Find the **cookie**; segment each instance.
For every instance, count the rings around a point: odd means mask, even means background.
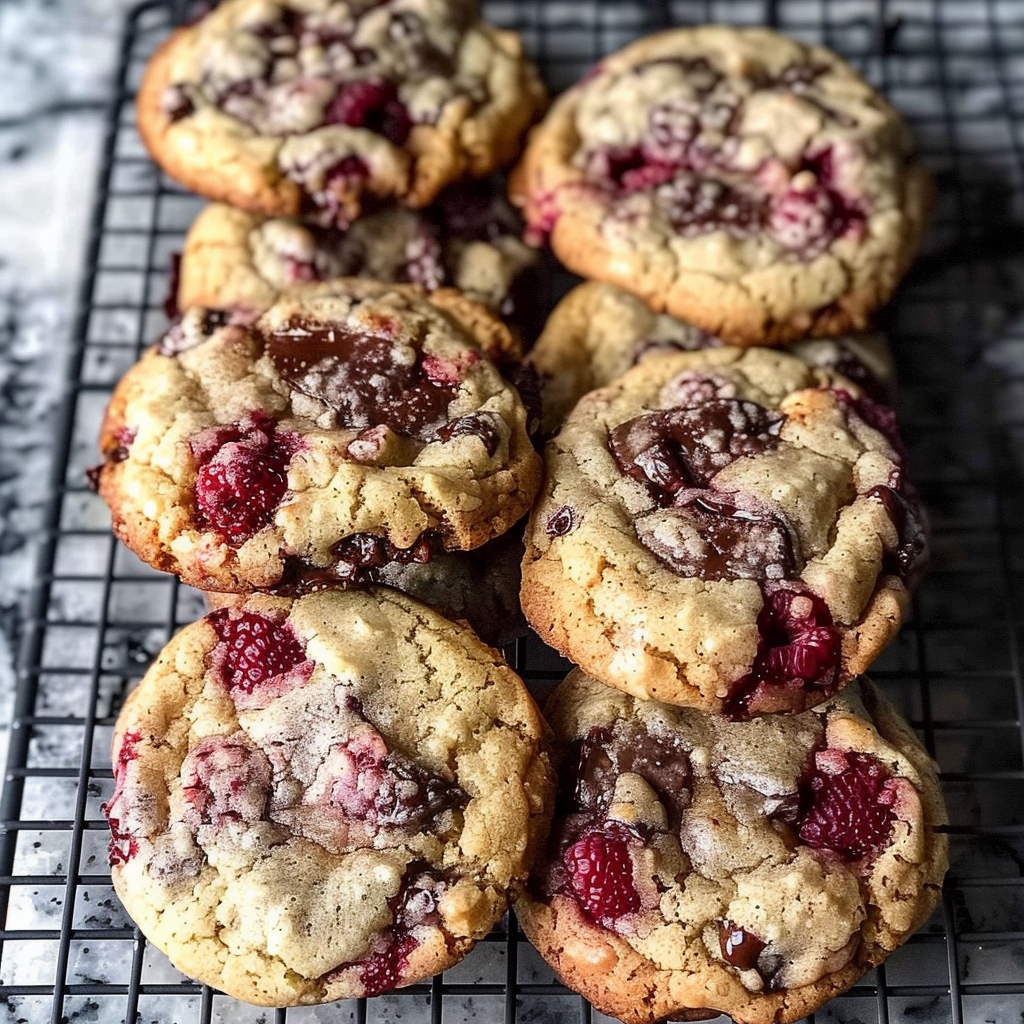
[[[516,156],[523,131],[545,105],[544,90],[516,35],[480,22],[476,5],[468,0],[397,0],[384,4],[355,0],[228,0],[194,24],[175,32],[157,51],[146,68],[137,99],[138,128],[146,147],[163,170],[201,196],[271,216],[309,215],[328,225],[345,225],[359,213],[364,200],[392,198],[412,207],[428,205],[445,185],[467,176],[482,176]]]
[[[427,294],[414,287],[345,279],[291,293],[251,322],[236,314],[193,308],[118,383],[102,426],[100,445],[105,461],[93,475],[98,491],[110,507],[116,534],[145,561],[205,590],[245,592],[255,589],[301,592],[304,576],[342,581],[359,578],[365,568],[395,561],[426,561],[435,550],[475,548],[504,532],[529,509],[540,477],[540,460],[525,432],[526,413],[516,390],[486,357],[516,350],[509,331],[486,309],[451,290]]]
[[[524,549],[522,537],[524,521],[472,552],[436,551],[427,561],[394,561],[362,567],[358,577],[349,586],[386,585],[420,601],[447,618],[465,623],[486,643],[497,646],[507,644],[526,634],[528,628],[520,606],[521,565]],[[235,606],[246,599],[244,595],[207,592],[205,601],[210,609]],[[302,585],[308,592],[338,584],[330,579],[322,586],[315,573],[303,576]]]
[[[344,230],[324,228],[297,218],[266,218],[221,204],[211,204],[200,213],[188,232],[179,268],[177,303],[180,308],[198,305],[221,309],[233,307],[263,309],[273,303],[281,292],[299,283],[354,276],[386,281],[419,284],[430,290],[452,285],[506,317],[514,313],[513,289],[519,276],[535,263],[535,253],[520,238],[521,224],[515,211],[502,199],[481,187],[456,186],[446,192],[434,207],[417,212],[395,204],[361,217]]]
[[[110,859],[114,888],[131,916],[180,971],[249,1003],[282,1006],[369,995],[422,980],[458,962],[497,922],[525,879],[550,814],[553,780],[540,716],[519,677],[473,634],[398,593],[329,591],[291,601],[258,595],[188,626],[161,653],[118,717],[113,740],[114,792],[104,808],[112,832]]]
[[[924,514],[905,476],[903,452],[892,411],[873,402],[846,379],[775,350],[731,347],[662,356],[639,365],[609,386],[583,397],[545,451],[545,479],[527,527],[521,603],[528,620],[543,639],[603,682],[632,693],[735,718],[770,712],[799,712],[827,699],[870,664],[896,633],[926,553]]]
[[[734,345],[774,345],[807,336],[827,336],[866,328],[869,314],[889,298],[912,258],[925,227],[933,191],[929,175],[913,158],[908,130],[896,112],[836,55],[821,47],[808,47],[766,29],[707,26],[676,29],[643,38],[601,61],[588,76],[560,96],[532,136],[511,181],[512,197],[523,207],[534,238],[548,238],[557,256],[574,272],[631,290],[658,312],[668,312]]]
[[[947,862],[945,815],[935,768],[911,730],[868,680],[855,681],[841,697],[801,715],[731,723],[691,710],[630,698],[575,671],[550,698],[545,709],[558,743],[559,806],[547,852],[515,909],[524,932],[564,980],[601,1011],[630,1024],[710,1018],[721,1012],[744,1024],[769,1024],[799,1020],[848,988],[891,953],[926,921],[937,901]]]
[[[555,307],[528,358],[541,380],[544,435],[553,435],[577,401],[588,391],[611,383],[643,359],[668,352],[700,350],[722,346],[722,340],[674,317],[656,313],[637,297],[615,286],[591,281],[577,286]],[[790,345],[786,350],[811,365],[835,370],[860,385],[870,398],[888,405],[892,402],[895,380],[893,358],[884,337],[877,333],[859,333],[824,339],[806,339]]]

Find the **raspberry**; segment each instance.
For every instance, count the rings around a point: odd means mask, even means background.
[[[221,609],[207,615],[207,619],[220,640],[213,656],[213,665],[228,689],[250,694],[269,679],[286,674],[307,661],[304,648],[290,625],[286,621],[276,622],[260,614]]]
[[[204,825],[222,825],[227,822],[256,822],[263,818],[268,800],[272,777],[271,766],[265,755],[239,733],[234,736],[212,735],[201,740],[189,752],[182,763],[181,772],[184,820],[195,830]]]
[[[253,415],[238,424],[211,428],[191,440],[190,446],[199,466],[195,488],[198,517],[202,525],[217,531],[232,545],[242,544],[270,522],[287,489],[286,465],[297,446],[293,435],[275,435],[273,422],[266,417]]]
[[[438,289],[444,284],[446,275],[441,244],[433,232],[426,227],[420,227],[406,243],[404,277],[408,282],[420,285],[428,290]]]
[[[389,929],[384,948],[355,963],[367,997],[371,997],[393,989],[399,985],[411,954],[419,943],[408,931],[399,937],[394,929]]]
[[[799,803],[797,831],[802,842],[813,848],[833,850],[847,860],[856,860],[869,855],[874,859],[889,839],[896,818],[892,807],[895,796],[890,774],[878,759],[868,754],[827,749],[815,754],[814,765],[799,785]]]
[[[793,590],[779,589],[770,594],[758,618],[758,625],[766,648],[759,658],[761,676],[768,682],[781,683],[796,676],[807,682],[819,684],[834,670],[840,655],[839,635],[833,626],[831,614],[823,601],[814,595]]]
[[[101,805],[101,811],[107,818],[111,834],[111,839],[108,857],[110,865],[125,864],[138,850],[138,841],[129,831],[121,826],[121,810],[117,807],[123,799],[126,772],[128,763],[138,758],[139,754],[137,749],[142,737],[138,731],[130,731],[123,735],[114,768],[115,784],[111,799]]]
[[[394,83],[384,79],[371,78],[344,83],[325,112],[325,124],[343,124],[354,127],[362,127],[384,136],[396,145],[402,145],[408,138],[412,125],[407,109],[398,98],[398,91]]]
[[[766,593],[765,603],[757,619],[760,641],[752,672],[737,682],[726,699],[723,710],[730,719],[743,720],[757,713],[781,710],[803,710],[807,698],[797,693],[811,687],[819,688],[825,696],[834,692],[841,651],[841,639],[828,608],[820,598],[805,591],[779,587]]]
[[[629,838],[630,833],[623,827],[610,822],[588,832],[564,851],[563,860],[571,890],[587,915],[608,928],[625,915],[640,909],[640,899],[633,882]]]

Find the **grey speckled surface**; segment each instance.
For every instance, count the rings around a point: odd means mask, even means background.
[[[920,731],[942,766],[952,822],[953,872],[944,921],[938,918],[855,992],[830,1004],[814,1018],[828,1024],[1014,1022],[1024,1013],[1024,783],[1021,672],[1024,619],[1024,492],[1020,479],[1024,374],[1024,25],[1020,0],[889,0],[887,5],[865,0],[779,0],[785,24],[807,39],[824,38],[846,53],[870,54],[877,10],[889,10],[897,48],[884,64],[870,55],[859,64],[908,115],[940,188],[936,225],[904,291],[885,319],[900,364],[903,426],[934,526],[933,569],[918,597],[915,618],[877,664],[879,680]],[[132,1009],[142,1021],[266,1021],[274,1015],[216,997],[206,1019],[196,989],[152,991],[182,979],[150,946],[139,953],[105,878],[106,837],[98,807],[111,788],[107,724],[84,736],[80,718],[94,680],[97,715],[109,715],[165,638],[170,622],[185,622],[199,612],[195,595],[150,572],[111,543],[99,499],[79,491],[67,495],[60,519],[69,541],[58,546],[34,712],[49,719],[32,733],[13,873],[31,880],[14,886],[6,925],[29,936],[6,940],[0,959],[0,1021],[123,1020],[133,958],[145,989]],[[0,722],[7,722],[24,599],[31,585],[55,421],[65,399],[63,368],[94,191],[106,96],[126,0],[0,0]],[[139,316],[139,296],[162,294],[161,270],[100,274],[96,297],[126,308],[95,312],[67,479],[76,488],[95,455],[95,430],[108,387],[159,325],[159,315]],[[527,11],[525,39],[559,86],[583,71],[590,57],[648,29],[655,0],[606,3],[493,0],[487,7],[497,21]],[[104,259],[162,268],[198,203],[175,193],[152,194],[153,179],[124,110],[117,187],[142,198],[117,197],[106,224],[160,221],[165,230],[151,254],[127,237],[109,240]],[[575,1024],[581,1020],[575,996],[523,989],[515,1006],[518,1024]],[[445,1024],[503,1022],[504,996],[484,993],[445,998]],[[504,983],[506,946],[485,943],[446,982]],[[371,1000],[367,1020],[429,1020],[427,995]],[[76,928],[60,983],[77,986],[55,1010],[52,992],[62,921]],[[518,945],[518,981],[548,983],[551,975],[524,942]],[[353,1020],[356,1010],[345,1004],[288,1013],[291,1022]],[[753,0],[711,0],[716,15],[751,21],[766,6]],[[80,850],[66,822],[76,816],[81,761],[88,767]],[[553,676],[563,667],[552,655],[530,651],[530,667]],[[675,17],[693,19],[703,8],[697,0],[665,0]],[[600,9],[601,32],[584,29],[585,14]],[[947,948],[962,988],[951,998]],[[147,47],[166,29],[159,25],[147,35]]]

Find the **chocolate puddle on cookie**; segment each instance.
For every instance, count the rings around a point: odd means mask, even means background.
[[[384,331],[376,334],[309,320],[296,320],[265,334],[265,350],[282,379],[294,389],[322,402],[335,412],[337,426],[359,429],[383,424],[402,435],[426,439],[429,433],[447,421],[447,409],[458,388],[458,373],[447,376],[425,373],[422,355]]]

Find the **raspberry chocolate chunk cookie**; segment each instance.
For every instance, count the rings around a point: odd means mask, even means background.
[[[418,284],[431,290],[452,285],[504,315],[514,314],[513,287],[518,277],[535,262],[536,252],[520,240],[521,224],[515,211],[502,199],[479,188],[455,186],[428,210],[414,211],[395,205],[360,217],[345,231],[321,227],[297,218],[266,218],[221,204],[212,204],[202,211],[188,232],[180,265],[177,304],[182,308],[196,305],[219,308],[265,309],[281,292],[299,284],[351,276]]]
[[[528,627],[520,607],[521,565],[524,549],[522,537],[525,519],[507,532],[472,551],[433,551],[429,560],[387,560],[387,550],[379,541],[366,544],[364,558],[355,568],[355,577],[348,585],[381,585],[393,588],[427,605],[447,618],[464,622],[486,643],[498,646],[509,643],[528,632]],[[214,592],[206,592],[207,608],[235,607],[246,600],[246,595]],[[301,577],[296,590],[312,592],[337,584],[329,572],[325,580],[310,572]]]
[[[910,729],[869,682],[860,679],[840,697],[805,714],[737,723],[620,694],[575,671],[549,699],[546,710],[558,744],[560,807],[546,851],[515,910],[527,936],[565,981],[601,1010],[630,1024],[700,1019],[722,1012],[745,1024],[771,1024],[802,1019],[881,962],[927,919],[936,903],[948,859],[943,806],[934,766]]]
[[[115,532],[143,559],[204,590],[300,589],[306,573],[322,582],[358,580],[366,564],[426,561],[436,549],[472,549],[503,533],[529,509],[540,477],[540,461],[525,432],[526,414],[518,394],[486,356],[516,350],[508,330],[483,307],[450,290],[427,295],[414,287],[349,279],[288,295],[251,323],[235,315],[194,307],[118,384],[99,441],[105,460],[95,474],[96,485],[112,511]]]
[[[585,395],[546,449],[546,477],[527,528],[522,597],[523,611],[540,636],[601,681],[632,693],[739,719],[766,712],[799,712],[826,700],[869,665],[898,630],[910,586],[924,567],[924,515],[904,477],[903,454],[892,411],[871,401],[847,379],[771,349],[720,348],[647,360],[612,385]]]
[[[492,928],[521,887],[547,827],[554,787],[541,718],[519,677],[475,636],[401,594],[331,591],[289,601],[256,595],[236,608],[213,612],[178,635],[156,661],[119,716],[113,741],[114,793],[104,807],[112,832],[110,859],[116,892],[146,935],[185,973],[248,1002],[278,1007],[374,994],[421,980],[456,963]]]
[[[549,436],[557,430],[578,400],[590,390],[610,384],[642,360],[667,353],[722,347],[722,340],[667,314],[658,314],[632,294],[612,285],[589,281],[575,287],[555,308],[527,359],[539,376],[542,394],[543,433]],[[859,385],[870,398],[890,405],[896,380],[892,354],[882,334],[860,333],[822,339],[806,339],[790,345],[786,350],[813,366],[835,370]]]
[[[561,96],[535,131],[512,181],[513,197],[523,206],[534,237],[549,237],[556,254],[572,271],[632,290],[659,312],[669,312],[735,345],[774,344],[809,335],[830,335],[865,327],[869,313],[887,300],[912,258],[924,229],[933,190],[927,173],[912,159],[908,130],[894,110],[836,55],[821,47],[807,47],[768,30],[709,26],[674,30],[641,39],[601,62],[589,76]]]
[[[139,130],[148,149],[163,170],[203,196],[267,215],[310,215],[329,225],[345,225],[358,214],[364,197],[395,198],[411,206],[426,206],[446,184],[463,177],[483,175],[515,156],[523,131],[544,106],[544,90],[516,35],[482,23],[472,0],[393,0],[385,4],[360,0],[227,0],[197,23],[176,33],[154,54],[142,81],[137,102]]]

